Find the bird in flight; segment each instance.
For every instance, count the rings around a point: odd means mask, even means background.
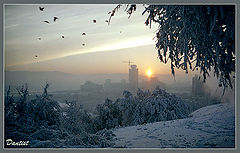
[[[50,22],[46,20],[47,21],[42,21],[48,24],[50,23]]]
[[[39,10],[42,11],[44,10],[44,7],[39,7]]]
[[[84,46],[86,44],[83,43],[82,45]]]
[[[35,55],[35,59],[36,58],[39,56]]]
[[[82,33],[82,35],[86,35],[86,33]]]
[[[62,38],[64,38],[64,35],[62,35]]]
[[[58,18],[59,20],[59,18],[55,16],[54,19],[54,23]]]
[[[96,23],[96,20],[93,20],[93,23]]]

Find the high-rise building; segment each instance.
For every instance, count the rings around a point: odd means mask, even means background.
[[[197,75],[195,75],[192,79],[192,95],[197,96],[205,94],[204,93],[204,84],[202,78]]]
[[[133,88],[133,90],[138,88],[138,70],[137,65],[130,65],[129,74],[129,85],[132,90]]]

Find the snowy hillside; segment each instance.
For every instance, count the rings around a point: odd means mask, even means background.
[[[133,126],[122,128],[116,129],[113,131],[116,136],[115,139],[115,147],[140,148],[235,148],[235,115],[234,106],[230,104],[219,104],[217,105],[213,105],[202,108],[190,114],[189,118],[151,123],[143,125]]]

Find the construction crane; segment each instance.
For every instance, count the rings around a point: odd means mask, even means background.
[[[129,60],[127,61],[123,61],[123,63],[128,63],[128,64],[130,68],[131,63],[135,63]]]

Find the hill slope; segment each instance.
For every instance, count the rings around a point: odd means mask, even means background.
[[[116,129],[113,131],[116,136],[115,139],[115,147],[140,148],[235,148],[235,115],[234,106],[230,104],[218,104],[204,107],[192,113],[189,118],[182,119],[169,121],[159,122],[142,125],[128,127]]]

